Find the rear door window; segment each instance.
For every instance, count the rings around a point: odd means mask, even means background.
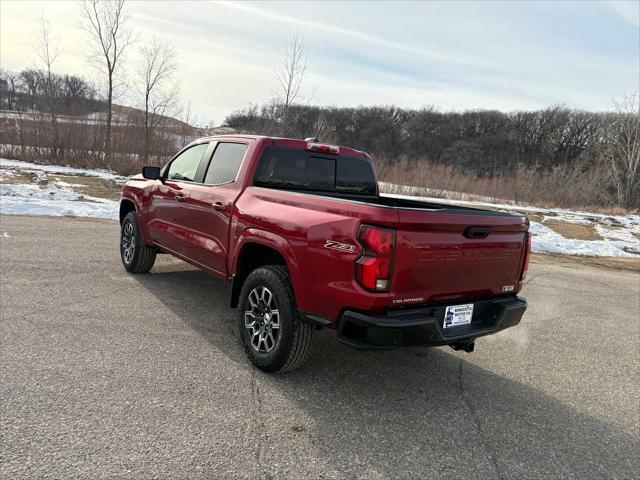
[[[217,146],[211,160],[203,183],[210,185],[217,185],[234,182],[247,149],[247,145],[239,143],[228,143],[220,142]]]

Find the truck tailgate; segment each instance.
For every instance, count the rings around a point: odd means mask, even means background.
[[[457,212],[398,209],[399,221],[397,229],[394,275],[390,292],[394,304],[410,304],[462,299],[470,299],[516,292],[520,290],[520,280],[529,221],[524,217],[503,214],[499,212],[461,210]]]

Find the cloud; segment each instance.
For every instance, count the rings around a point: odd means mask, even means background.
[[[617,15],[626,22],[637,27],[640,27],[640,2],[631,0],[628,1],[624,0],[610,0],[609,4]]]
[[[449,2],[300,2],[131,2],[132,22],[140,31],[141,44],[155,36],[177,47],[182,98],[203,121],[222,122],[231,111],[270,99],[274,85],[270,69],[282,53],[287,33],[297,28],[305,32],[310,57],[307,90],[318,89],[313,102],[326,105],[395,104],[406,107],[437,106],[442,110],[476,108],[508,110],[538,108],[560,103],[571,107],[598,110],[609,109],[612,99],[637,87],[640,51],[638,45],[637,2],[488,2],[471,3]],[[0,33],[2,67],[17,70],[30,66],[31,34],[43,8],[50,19],[55,34],[60,36],[63,52],[57,69],[62,73],[87,74],[86,38],[78,26],[79,14],[76,3],[2,2]],[[134,72],[137,59],[133,48],[122,69]]]
[[[249,4],[221,0],[214,3],[225,7],[238,10],[280,22],[307,27],[314,30],[322,30],[329,33],[337,34],[359,40],[368,44],[401,51],[407,53],[414,54],[441,61],[471,65],[479,64],[477,57],[464,54],[464,52],[422,48],[386,39],[379,34],[375,35],[326,23],[315,18],[310,20],[279,14],[258,8]],[[486,60],[481,63],[486,66]]]

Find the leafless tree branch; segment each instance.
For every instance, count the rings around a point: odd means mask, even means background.
[[[44,102],[45,110],[49,117],[51,130],[52,146],[51,153],[53,157],[58,157],[60,146],[57,119],[57,107],[56,102],[58,95],[58,89],[56,83],[59,78],[53,74],[53,68],[56,61],[61,54],[61,50],[57,38],[53,37],[50,24],[46,17],[42,13],[39,29],[36,35],[36,41],[34,47],[35,54],[42,66],[44,73]]]
[[[145,139],[144,160],[147,161],[149,157],[150,145],[155,130],[160,126],[168,114],[173,114],[177,105],[178,87],[174,79],[177,70],[176,53],[175,48],[170,44],[161,42],[154,38],[150,44],[143,46],[140,50],[142,59],[138,71],[139,83],[142,88],[141,94],[144,106],[144,117]]]
[[[107,116],[104,145],[105,153],[108,158],[111,150],[112,108],[115,84],[115,73],[128,47],[137,40],[137,35],[129,26],[129,16],[126,6],[125,0],[81,0],[80,4],[83,21],[82,25],[90,40],[90,60],[101,65],[101,69],[105,74],[107,81]]]
[[[277,85],[275,93],[276,101],[281,105],[282,111],[282,134],[287,135],[289,131],[291,106],[301,101],[302,99],[301,91],[303,83],[307,76],[308,57],[305,38],[303,32],[296,30],[289,35],[284,53],[280,60],[274,67],[272,73]]]
[[[638,208],[640,200],[640,91],[625,95],[619,102],[614,103],[617,114],[613,116],[610,125],[609,141],[606,147],[606,156],[609,173],[616,190],[617,202],[628,209]]]

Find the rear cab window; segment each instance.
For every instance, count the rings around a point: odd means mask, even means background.
[[[256,186],[302,190],[310,190],[332,192],[341,192],[364,195],[375,195],[377,191],[377,184],[371,163],[367,159],[337,155],[326,155],[301,149],[278,147],[268,147],[263,153],[254,180]]]

